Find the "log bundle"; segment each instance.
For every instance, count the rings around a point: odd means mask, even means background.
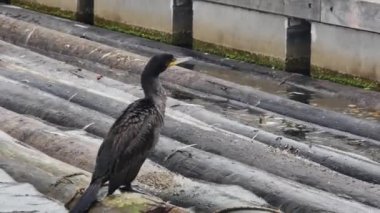
[[[112,207],[117,212],[132,208],[139,202],[152,208],[140,211],[175,212],[190,212],[190,208],[198,212],[235,211],[279,212],[278,208],[285,212],[318,212],[322,211],[341,212],[375,212],[379,209],[380,189],[380,164],[366,157],[354,155],[322,145],[312,146],[234,121],[196,105],[169,98],[165,126],[156,149],[142,168],[134,185],[150,195],[142,195],[130,193],[115,195],[102,200],[92,211],[101,212]],[[138,86],[123,83],[77,67],[66,64],[0,41],[0,111],[1,167],[19,182],[29,182],[44,194],[57,200],[70,207],[80,194],[80,189],[87,186],[93,168],[98,147],[116,118],[128,104],[143,95]],[[9,28],[9,35],[0,35],[4,39],[20,45],[20,38],[23,46],[32,47],[45,54],[80,57],[89,61],[98,61],[106,65],[129,70],[128,75],[121,74],[120,78],[114,72],[109,75],[124,82],[135,82],[145,61],[142,57],[92,42],[65,35],[36,26],[32,31],[19,32],[25,26],[28,30],[31,25],[0,17],[4,28]],[[195,74],[176,67],[177,75],[171,74],[164,77],[166,86],[172,90],[185,90],[195,96],[201,95],[196,90],[213,93],[208,98],[214,100],[234,99],[252,104],[257,98],[264,101],[258,105],[264,109],[279,110],[272,107],[288,102],[259,93],[260,97],[253,97],[252,92],[246,88]],[[377,125],[371,126],[371,122],[362,122],[332,113],[328,114],[341,121],[351,120],[355,122],[342,127],[349,129],[357,123],[361,130],[370,127],[361,133],[374,139],[378,138]],[[310,112],[325,113],[311,108],[307,110],[299,108],[301,113]],[[379,146],[378,140],[367,140],[368,145]],[[50,40],[41,47],[41,37]]]

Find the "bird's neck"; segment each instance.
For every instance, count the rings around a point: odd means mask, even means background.
[[[166,101],[166,94],[165,90],[162,86],[158,77],[146,76],[142,76],[141,82],[143,90],[144,90],[145,98],[150,99],[152,100],[154,104],[160,108],[160,110],[164,110]]]

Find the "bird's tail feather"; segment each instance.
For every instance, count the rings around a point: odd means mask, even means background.
[[[102,184],[101,181],[96,181],[92,183],[91,183],[82,196],[76,204],[70,211],[70,213],[83,213],[87,212],[97,199],[97,194],[100,189]]]

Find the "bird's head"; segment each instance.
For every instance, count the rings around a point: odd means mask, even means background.
[[[156,77],[161,73],[163,72],[168,68],[184,62],[190,60],[190,58],[175,58],[172,54],[168,54],[164,53],[165,54],[159,54],[152,57],[149,61],[144,70],[144,72],[149,73],[149,75],[155,76]]]

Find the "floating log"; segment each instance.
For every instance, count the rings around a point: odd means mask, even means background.
[[[201,148],[245,163],[284,177],[328,191],[349,196],[359,201],[375,206],[379,206],[377,201],[380,196],[377,185],[367,183],[345,176],[296,157],[296,155],[303,155],[332,169],[358,178],[375,182],[380,180],[380,172],[378,163],[362,158],[358,158],[338,151],[315,145],[311,148],[307,145],[238,123],[224,119],[220,116],[211,112],[197,108],[196,110],[190,110],[191,106],[169,98],[168,105],[176,109],[181,108],[185,112],[198,118],[203,121],[198,121],[185,114],[169,109],[165,120],[166,124],[163,134],[189,144],[193,143],[198,144]],[[96,74],[83,70],[76,73],[82,75],[79,78],[71,73],[63,72],[64,66],[59,66],[60,72],[55,71],[56,65],[46,69],[43,65],[34,64],[25,57],[23,63],[27,63],[26,68],[10,64],[3,64],[9,60],[5,60],[1,64],[0,74],[38,88],[73,102],[107,114],[114,117],[118,116],[125,106],[136,98],[122,90],[141,96],[140,88],[133,87],[105,78],[100,81],[96,81]],[[23,106],[13,107],[19,111],[21,107],[25,107],[29,110],[33,110],[26,101],[29,97],[37,96],[42,97],[39,93],[32,93],[19,100],[13,98],[14,102],[24,101]],[[292,150],[295,154],[273,150],[262,144],[250,140],[252,137],[271,146]],[[69,102],[58,99],[48,104],[50,106],[62,107]],[[224,131],[215,126],[246,136],[244,137]],[[73,125],[73,123],[69,124],[61,121],[60,125]],[[11,89],[13,93],[9,94],[17,97],[21,95],[14,95],[15,89]],[[372,192],[358,190],[364,187]],[[119,89],[104,86],[104,85],[111,85]],[[67,70],[75,70],[68,65]],[[106,121],[112,119],[108,117],[102,120]],[[58,119],[48,118],[53,122]],[[3,95],[7,95],[5,87]],[[45,107],[46,113],[50,110]],[[87,124],[82,122],[82,127]],[[40,61],[36,55],[36,61]],[[43,97],[42,102],[46,102]],[[36,116],[41,116],[37,112]],[[100,125],[97,121],[95,125]]]
[[[209,183],[194,181],[173,173],[162,167],[148,160],[141,169],[137,178],[137,187],[146,192],[157,195],[162,198],[179,205],[193,207],[198,211],[210,212],[227,208],[246,206],[267,206],[266,202],[251,193],[236,186],[217,185]],[[0,128],[12,136],[23,141],[27,144],[57,159],[78,167],[87,171],[93,171],[97,151],[101,142],[101,138],[88,137],[84,131],[63,131],[37,120],[0,108],[0,113],[2,116],[0,119]]]
[[[181,68],[177,67],[172,69],[174,72],[166,72],[162,76],[166,81],[197,90],[210,93],[249,104],[284,115],[330,128],[352,133],[360,136],[367,137],[380,141],[380,124],[372,121],[363,120],[339,113],[304,104],[260,91],[253,88],[226,81]],[[134,73],[141,73],[146,62],[147,58],[91,41],[55,31],[33,24],[0,15],[0,38],[18,45],[25,46],[34,50],[48,55],[52,52],[73,56],[100,63]]]
[[[217,155],[215,155],[190,147],[181,152],[177,152],[168,159],[164,157],[169,150],[178,150],[182,145],[178,142],[167,140],[162,140],[160,145],[152,159],[172,170],[177,171],[189,177],[195,177],[207,180],[212,180],[218,183],[229,184],[238,184],[249,190],[253,191],[258,195],[274,206],[278,207],[285,212],[340,212],[344,213],[349,212],[375,212],[380,210],[351,200],[347,200],[332,194],[306,186],[281,178],[275,176],[271,174],[248,166]]]
[[[101,136],[104,136],[113,120],[112,118],[98,112],[88,109],[86,109],[72,103],[37,90],[31,87],[22,86],[21,84],[0,78],[1,82],[0,87],[2,91],[0,95],[0,104],[20,113],[27,113],[64,126],[80,128],[88,124],[91,118],[96,122],[86,129],[93,133],[97,133]],[[273,187],[277,187],[277,181],[284,180],[275,176],[268,179],[268,175],[262,176],[255,174],[261,170],[244,165],[244,168],[250,168],[248,173],[241,171],[232,172],[233,170],[226,171],[223,166],[213,167],[215,175],[210,175],[210,177],[204,177],[207,173],[200,175],[206,169],[208,168],[207,164],[214,165],[203,158],[204,162],[197,167],[189,170],[194,176],[198,176],[202,179],[214,182],[220,182],[221,179],[226,179],[226,183],[236,184],[245,187],[255,193],[259,191],[263,197],[272,204],[279,204],[292,197],[294,205],[301,208],[312,205],[317,209],[326,208],[317,204],[312,200],[319,200],[323,203],[326,198],[326,205],[329,206],[330,200],[335,200],[334,195],[287,180],[285,182],[286,188],[282,194],[276,195],[278,191],[268,188],[270,184]],[[301,162],[305,163],[307,162],[283,153],[272,150],[275,155],[283,155],[277,162],[288,170],[309,172],[304,174],[304,178],[314,177],[319,174],[320,180],[325,177],[327,181],[332,181],[341,177],[341,181],[347,181],[345,187],[350,187],[353,191],[358,190],[359,193],[365,187],[368,195],[362,194],[370,200],[378,200],[377,190],[375,185],[370,184],[346,177],[327,169],[321,173],[316,171],[324,168],[314,164],[308,163],[301,166],[296,166],[297,170],[292,169],[296,162]],[[175,150],[172,145],[170,150],[167,150],[168,145],[160,142],[165,141],[171,144],[175,142],[165,137],[161,136],[160,141],[156,149],[155,154],[165,152],[166,154],[164,158],[168,158]],[[236,177],[242,175],[251,178],[249,182],[252,186],[248,187],[245,179],[240,181],[233,181]],[[255,156],[255,161],[263,162],[263,152],[259,155]],[[233,168],[235,164],[242,165],[237,162],[230,160],[231,168]],[[352,201],[352,206],[363,205]],[[351,205],[342,198],[341,202]],[[255,185],[256,181],[261,182],[260,186]],[[212,157],[216,155],[208,153],[204,153]],[[269,163],[272,165],[273,161],[265,159]],[[175,168],[174,171],[185,172]],[[274,196],[273,200],[266,198]],[[203,135],[204,139],[210,135]],[[256,187],[263,187],[260,190]],[[1,128],[6,128],[6,124]],[[303,188],[308,189],[303,192]],[[297,194],[296,198],[292,194]],[[289,176],[293,173],[288,172]],[[312,195],[309,194],[311,189]],[[180,149],[183,145],[180,147],[175,147]],[[11,99],[5,97],[12,97]],[[289,164],[282,164],[286,162]],[[328,209],[333,207],[326,207]]]
[[[158,145],[159,149],[155,153],[153,157],[163,164],[180,172],[193,177],[212,180],[220,183],[241,185],[248,189],[255,191],[266,199],[280,207],[286,212],[294,212],[295,210],[306,211],[316,211],[327,210],[337,212],[347,212],[347,209],[355,210],[364,212],[374,210],[373,208],[351,201],[340,198],[334,195],[295,183],[289,181],[225,158],[207,153],[190,147],[183,149],[183,145],[170,139],[160,140]],[[9,125],[2,125],[0,129],[6,129],[10,134],[23,139],[32,145],[44,150],[49,154],[64,159],[68,159],[72,158],[72,162],[77,162],[77,151],[82,152],[83,159],[88,158],[88,163],[79,162],[78,165],[86,165],[93,164],[90,158],[95,156],[95,152],[82,149],[87,149],[86,143],[95,147],[94,139],[83,139],[87,136],[81,136],[81,142],[74,137],[79,133],[71,132],[67,133],[46,125],[41,122],[12,112],[7,110],[2,110],[1,114],[8,118],[6,121]],[[142,168],[142,174],[139,174],[138,181],[144,180],[146,177],[150,183],[161,187],[165,190],[165,184],[161,184],[151,176],[158,171],[148,167],[145,172]],[[163,175],[167,184],[175,184],[172,179],[167,176]],[[199,197],[203,193],[207,193],[198,187]],[[242,193],[233,190],[233,188],[225,188],[225,190],[231,190],[235,193]],[[213,194],[211,198],[217,200],[218,194]],[[337,203],[343,204],[341,206],[334,205]],[[48,146],[50,142],[58,146],[50,145]],[[282,200],[280,197],[287,198]],[[221,201],[226,202],[223,198]],[[302,202],[301,206],[298,202]]]
[[[17,181],[31,183],[38,191],[67,205],[70,206],[76,202],[80,195],[79,190],[87,187],[90,180],[90,174],[87,172],[52,158],[39,151],[27,145],[12,138],[0,130],[0,168],[7,172]],[[121,195],[115,195],[107,197],[98,204],[93,207],[90,212],[100,212],[109,211],[120,212],[126,209],[136,209],[137,212],[160,211],[171,213],[184,213],[188,211],[164,202],[156,198],[135,193],[124,193]],[[137,205],[134,203],[141,203],[145,205]]]

